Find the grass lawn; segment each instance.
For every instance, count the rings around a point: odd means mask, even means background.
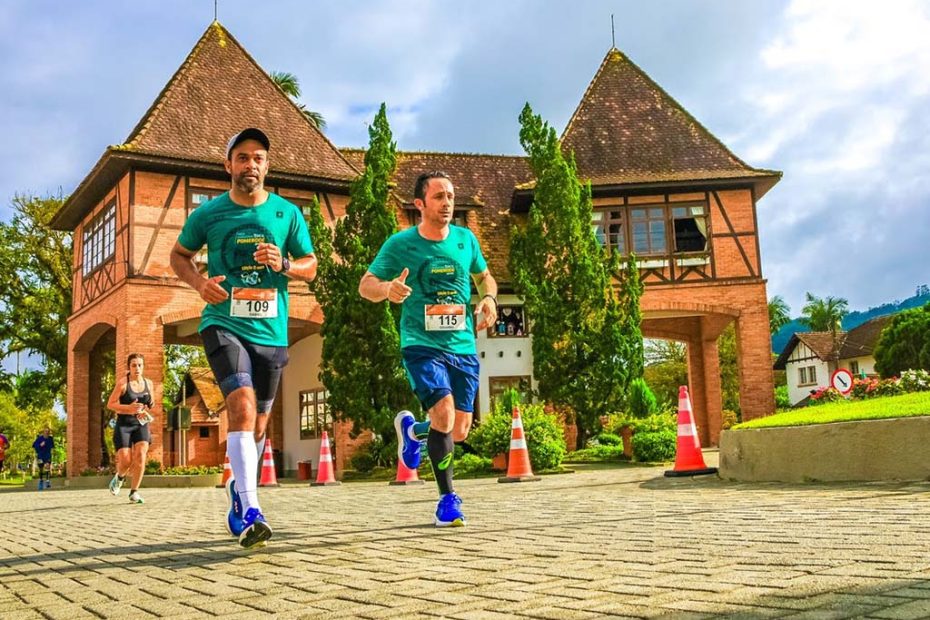
[[[743,429],[808,425],[839,422],[930,415],[930,392],[918,392],[896,396],[884,397],[855,401],[843,401],[808,407],[799,410],[787,411],[735,425],[733,429]]]

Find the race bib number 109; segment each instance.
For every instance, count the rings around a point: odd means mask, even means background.
[[[457,331],[466,329],[466,306],[462,304],[434,304],[425,306],[425,327],[426,331]]]
[[[274,289],[263,289],[234,287],[232,291],[230,309],[230,316],[242,318],[261,319],[276,318],[278,309],[277,297],[278,291]]]

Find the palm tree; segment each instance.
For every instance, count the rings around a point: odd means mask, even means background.
[[[835,341],[837,332],[841,329],[843,319],[848,313],[848,303],[846,299],[829,296],[823,299],[813,296],[809,291],[806,295],[806,303],[802,310],[802,317],[800,321],[815,331],[828,331],[832,333]]]
[[[768,310],[770,325],[770,332],[773,336],[785,325],[791,321],[790,314],[790,307],[779,294],[769,300],[768,305]]]
[[[322,131],[326,128],[326,123],[325,119],[321,113],[307,109],[305,105],[299,102],[301,91],[298,79],[294,74],[287,72],[272,71],[268,74],[278,87],[291,98],[308,120],[318,129]]]

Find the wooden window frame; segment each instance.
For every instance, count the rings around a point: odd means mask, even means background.
[[[329,394],[326,389],[321,387],[307,390],[301,390],[298,394],[298,410],[300,439],[320,439],[323,430],[330,430],[333,425],[333,421],[329,413],[327,405]]]
[[[95,216],[85,225],[82,231],[82,277],[89,276],[101,268],[108,262],[115,257],[116,238],[116,210],[117,202],[114,198]]]
[[[531,375],[512,375],[508,376],[488,376],[489,404],[492,411],[495,409],[497,396],[501,394],[508,389],[515,386],[509,384],[514,382],[518,382],[526,381],[527,388],[525,393],[528,401],[532,390],[532,379]],[[495,383],[500,384],[508,384],[502,389],[495,390]],[[521,388],[517,387],[518,391]]]
[[[194,186],[187,187],[187,191],[185,201],[186,217],[189,217],[191,212],[192,212],[201,205],[220,196],[228,190]],[[196,205],[194,204],[193,200],[194,194],[202,194],[211,196],[207,200]]]
[[[672,253],[676,255],[687,254],[706,254],[708,251],[710,235],[708,229],[708,207],[706,203],[700,202],[694,202],[692,203],[673,203],[669,205],[669,220],[671,225],[669,229],[672,239]],[[680,220],[687,220],[690,219],[696,220],[702,219],[704,223],[704,248],[697,250],[679,250],[678,245],[679,241],[676,229],[676,222]],[[676,215],[675,211],[678,209],[692,209],[694,208],[701,208],[704,213],[696,214]]]
[[[609,253],[619,251],[621,257],[628,254],[630,234],[628,229],[629,209],[623,204],[615,205],[600,205],[592,210],[592,214],[601,214],[601,218],[596,220],[592,218],[592,227],[600,245],[606,248]],[[618,237],[623,247],[618,249],[612,240]],[[610,227],[619,224],[619,230],[616,234],[611,232]]]
[[[526,316],[525,306],[520,304],[511,304],[501,303],[498,308],[498,321],[494,326],[487,328],[487,337],[496,339],[501,338],[527,338],[530,334],[530,328]],[[521,334],[506,334],[506,322],[502,317],[503,315],[502,310],[506,308],[513,310],[519,313],[519,317],[523,327]],[[504,327],[505,333],[500,333],[500,327]]]

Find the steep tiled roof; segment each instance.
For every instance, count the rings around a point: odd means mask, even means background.
[[[735,155],[619,50],[610,49],[562,135],[563,147],[574,151],[580,175],[592,179],[592,185],[694,180],[746,178],[767,179],[759,186],[763,193],[781,177],[781,172],[751,168]]]
[[[842,345],[839,356],[842,359],[872,355],[876,344],[883,329],[895,315],[890,314],[873,318],[849,331]]]
[[[882,330],[894,315],[890,314],[873,318],[847,332],[843,331],[837,332],[835,343],[832,332],[795,332],[774,364],[774,369],[779,370],[784,369],[791,354],[799,342],[804,342],[822,361],[832,361],[872,355]]]
[[[189,388],[192,382],[194,388],[200,396],[207,409],[217,414],[221,413],[225,408],[225,401],[221,391],[216,382],[211,369],[207,367],[191,367],[188,372],[186,378],[191,382],[188,384]],[[188,398],[192,395],[188,393]],[[178,397],[180,401],[180,394]]]
[[[323,178],[352,179],[356,174],[333,145],[308,121],[300,110],[221,24],[214,22],[205,32],[187,58],[118,150],[209,162],[222,162],[225,158],[225,145],[230,136],[248,126],[260,127],[271,140],[271,170]]]
[[[268,135],[271,142],[269,179],[283,175],[301,180],[344,185],[358,174],[328,139],[308,121],[302,112],[222,25],[215,21],[208,28],[123,144],[110,146],[52,220],[53,228],[72,230],[83,216],[135,161],[158,162],[149,165],[193,168],[209,176],[224,176],[225,145],[230,137],[245,127],[258,126]]]
[[[398,152],[397,167],[394,177],[396,197],[406,205],[412,205],[414,184],[418,175],[425,171],[441,170],[449,174],[455,187],[457,206],[472,210],[477,220],[477,226],[474,230],[489,264],[490,272],[500,281],[509,282],[509,273],[506,262],[509,254],[511,215],[509,209],[515,186],[531,176],[526,157],[495,155],[417,152]],[[343,149],[343,154],[359,169],[364,167],[364,149]],[[401,226],[405,226],[407,222],[401,221]]]

